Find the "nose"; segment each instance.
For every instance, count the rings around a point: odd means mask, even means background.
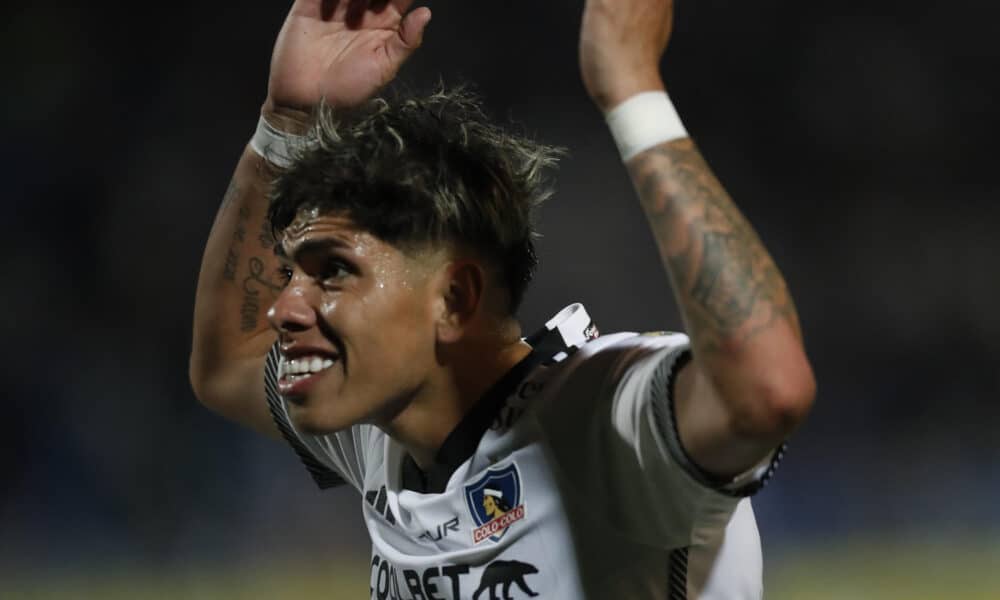
[[[267,312],[268,319],[272,327],[279,332],[292,332],[306,330],[316,325],[316,313],[308,296],[308,291],[303,285],[297,285],[294,279],[282,291]]]

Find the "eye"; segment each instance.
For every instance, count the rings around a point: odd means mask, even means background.
[[[293,269],[287,265],[279,265],[276,269],[276,277],[279,285],[283,288],[287,286],[291,279],[293,274]]]
[[[331,285],[336,285],[336,283],[351,275],[355,272],[352,266],[343,261],[334,259],[326,262],[318,277],[324,284]]]

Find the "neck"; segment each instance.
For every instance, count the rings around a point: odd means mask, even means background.
[[[419,467],[426,470],[434,461],[435,456],[445,440],[469,411],[496,382],[530,353],[531,347],[520,339],[520,331],[516,324],[512,336],[505,335],[499,343],[495,335],[482,340],[466,340],[442,357],[440,369],[427,382],[400,413],[384,428],[388,434],[405,447]]]

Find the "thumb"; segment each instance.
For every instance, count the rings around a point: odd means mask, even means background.
[[[429,8],[425,7],[420,7],[407,14],[402,21],[400,25],[396,51],[400,58],[405,58],[417,48],[421,45],[425,29],[431,18],[431,12]]]

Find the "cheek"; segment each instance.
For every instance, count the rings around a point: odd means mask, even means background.
[[[428,361],[434,361],[435,332],[434,323],[426,298],[422,294],[422,290],[410,288],[400,290],[385,304],[381,306],[384,310],[376,318],[383,326],[380,331],[375,333],[377,339],[372,342],[378,344],[386,362],[394,364],[396,368],[409,371],[426,369]]]
[[[338,305],[339,297],[337,296],[330,296],[328,297],[324,297],[320,305],[320,313],[328,322],[332,320]]]
[[[370,307],[378,312],[380,317],[399,323],[407,323],[418,326],[430,320],[430,287],[427,281],[399,266],[385,269],[381,277],[375,277],[373,285],[368,294],[371,300]]]
[[[358,368],[363,364],[368,366],[379,365],[387,369],[407,369],[413,361],[410,357],[413,353],[425,351],[428,344],[427,331],[434,331],[428,324],[426,307],[417,301],[413,290],[393,289],[369,289],[364,295],[353,291],[342,291],[323,300],[320,305],[322,317],[332,331],[347,347],[348,353],[353,354]]]

